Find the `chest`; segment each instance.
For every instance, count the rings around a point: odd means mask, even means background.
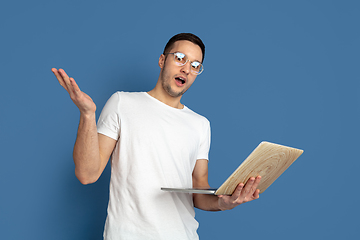
[[[154,145],[166,148],[170,148],[174,150],[190,152],[196,151],[200,141],[201,129],[192,119],[184,114],[164,111],[156,108],[133,107],[122,114],[121,119],[121,131],[129,138],[139,143],[149,145]]]

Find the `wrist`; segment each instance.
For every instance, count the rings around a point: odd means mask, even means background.
[[[223,211],[228,210],[220,203],[223,201],[222,196],[218,196],[218,202],[217,200],[218,206],[217,208],[219,209],[219,211]]]
[[[80,118],[88,119],[92,119],[95,118],[95,111],[80,111]]]

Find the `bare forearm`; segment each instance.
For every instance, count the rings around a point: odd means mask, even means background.
[[[74,148],[73,155],[75,166],[75,173],[80,182],[84,184],[88,184],[96,181],[100,175],[101,160],[100,158],[98,137],[96,125],[95,113],[87,115],[80,113],[80,120],[78,130],[77,137]]]
[[[81,183],[86,184],[94,182],[98,179],[106,165],[108,159],[116,142],[115,140],[105,140],[106,144],[100,144],[105,141],[99,141],[97,132],[95,114],[96,106],[90,96],[81,91],[79,87],[73,78],[69,77],[63,69],[51,68],[52,71],[63,88],[68,92],[71,99],[80,111],[80,120],[77,137],[74,148],[73,155],[75,166],[75,174]],[[106,146],[101,149],[100,145],[104,145]],[[102,149],[106,149],[105,153]]]
[[[213,195],[201,194],[194,194],[193,198],[194,204],[195,207],[206,211],[218,211],[222,210],[219,208],[218,200],[218,196]]]

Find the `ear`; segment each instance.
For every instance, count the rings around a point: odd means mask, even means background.
[[[163,54],[161,54],[159,58],[159,62],[158,63],[160,68],[163,68],[165,60],[165,55]]]

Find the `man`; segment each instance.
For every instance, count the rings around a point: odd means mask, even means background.
[[[160,74],[155,88],[148,92],[134,93],[118,92],[112,95],[103,109],[96,126],[95,112],[96,106],[89,96],[80,90],[73,78],[69,78],[63,69],[52,69],[60,84],[65,88],[80,111],[80,121],[73,156],[75,164],[75,173],[80,182],[84,184],[93,183],[101,176],[111,154],[111,175],[108,213],[104,233],[104,239],[198,239],[197,231],[198,223],[195,219],[194,206],[200,209],[211,211],[217,211],[231,209],[238,205],[259,198],[259,191],[257,187],[262,177],[252,178],[245,184],[240,183],[232,196],[220,196],[162,192],[160,187],[190,187],[209,188],[208,179],[208,154],[210,143],[210,126],[208,120],[192,111],[180,102],[183,95],[203,69],[202,64],[206,47],[196,35],[184,33],[174,36],[169,41],[159,59]]]

